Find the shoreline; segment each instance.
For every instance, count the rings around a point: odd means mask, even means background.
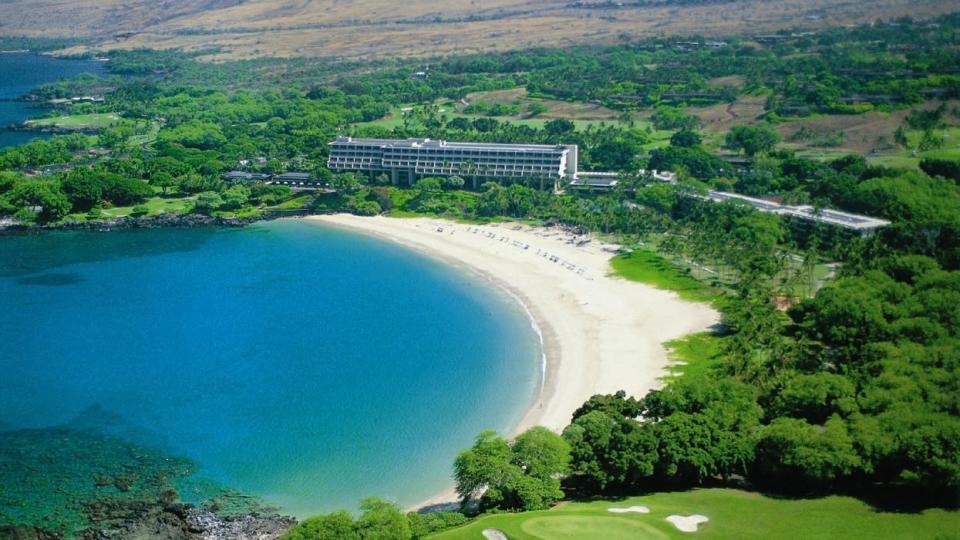
[[[610,275],[609,262],[620,246],[603,243],[589,236],[576,236],[564,231],[509,222],[480,225],[466,225],[437,218],[360,217],[346,214],[306,216],[309,221],[346,229],[392,241],[443,262],[476,273],[512,297],[528,315],[531,324],[541,337],[541,388],[530,400],[519,422],[506,435],[512,437],[535,425],[543,425],[559,433],[569,422],[572,413],[592,395],[622,390],[640,398],[649,390],[659,388],[669,362],[663,343],[695,332],[704,331],[719,321],[719,314],[708,306],[682,300],[673,293]],[[457,499],[450,487],[413,507],[444,505]]]
[[[552,372],[550,359],[559,356],[561,347],[552,328],[522,291],[508,282],[493,275],[489,272],[442,253],[426,245],[376,230],[369,230],[340,220],[371,219],[349,214],[334,214],[332,215],[311,215],[304,218],[309,221],[321,221],[329,225],[365,234],[396,243],[449,265],[475,274],[491,284],[502,292],[523,311],[534,332],[538,335],[540,346],[540,367],[538,392],[529,399],[519,422],[510,429],[506,436],[511,437],[518,435],[526,429],[539,424],[540,416],[535,412],[542,408],[542,403],[552,398],[555,391],[555,373]],[[402,219],[403,221],[428,220],[444,223],[449,227],[466,227],[450,221],[427,218],[382,218],[393,220]],[[562,429],[566,424],[555,427],[547,426],[556,431]]]

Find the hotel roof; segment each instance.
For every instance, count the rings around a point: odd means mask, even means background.
[[[795,206],[785,205],[770,201],[727,192],[708,191],[707,198],[716,202],[731,200],[737,200],[745,202],[760,211],[775,213],[782,215],[826,223],[857,231],[866,232],[889,225],[889,221],[877,218],[830,209],[820,209],[807,205]]]
[[[576,178],[570,182],[570,186],[575,187],[591,187],[612,188],[619,184],[620,173],[608,172],[596,172],[578,171]]]
[[[222,178],[230,180],[263,180],[269,178],[269,175],[260,173],[254,173],[243,171],[230,171],[222,174]]]
[[[275,176],[275,180],[305,180],[311,178],[311,174],[303,172],[286,172]]]
[[[338,137],[330,145],[377,145],[382,147],[401,148],[439,148],[462,149],[497,150],[536,151],[548,151],[566,150],[566,145],[514,144],[471,142],[453,142],[441,140],[411,138],[407,139],[375,139],[344,137]]]

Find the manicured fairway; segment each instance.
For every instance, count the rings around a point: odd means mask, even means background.
[[[809,499],[778,499],[751,492],[728,489],[697,489],[684,492],[662,493],[619,500],[563,504],[549,511],[493,515],[482,518],[466,526],[441,533],[431,537],[440,540],[480,540],[484,529],[493,528],[504,532],[510,540],[564,540],[569,539],[590,540],[694,538],[713,539],[724,538],[747,539],[837,539],[853,540],[900,539],[960,539],[960,512],[935,509],[906,513],[880,511],[857,499],[838,496]],[[682,533],[664,518],[670,515],[686,515],[701,514],[709,518],[709,522],[700,525],[698,532]],[[642,505],[651,509],[649,514],[628,513],[612,514],[608,509]]]
[[[66,129],[97,129],[111,126],[121,119],[116,113],[92,113],[90,114],[84,114],[35,119],[27,122],[29,125],[45,127],[54,127]]]

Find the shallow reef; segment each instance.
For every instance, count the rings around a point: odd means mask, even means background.
[[[66,425],[36,429],[22,429],[0,432],[0,539],[93,538],[234,538],[243,533],[253,533],[266,538],[279,535],[294,523],[292,519],[281,516],[254,497],[225,488],[196,475],[196,466],[188,460],[169,455],[162,450],[115,435],[122,427],[111,421],[111,416],[94,407]],[[135,433],[132,439],[143,438]]]

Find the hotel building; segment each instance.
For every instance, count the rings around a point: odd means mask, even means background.
[[[412,184],[417,178],[432,176],[460,176],[473,182],[475,188],[479,179],[509,180],[558,188],[562,179],[575,179],[577,168],[577,145],[554,145],[467,143],[425,139],[362,139],[339,136],[330,146],[330,156],[327,163],[328,169],[335,172],[367,172],[371,175],[385,173],[389,175],[392,183]]]

